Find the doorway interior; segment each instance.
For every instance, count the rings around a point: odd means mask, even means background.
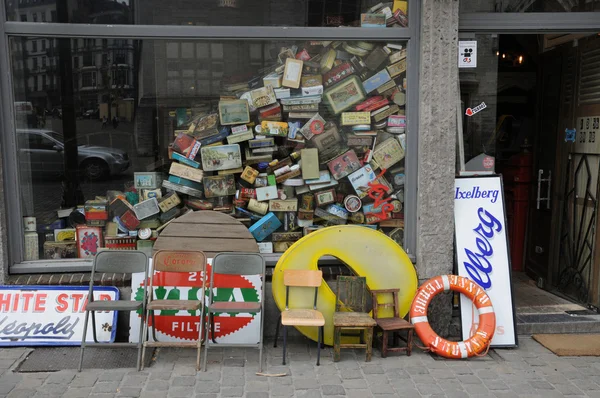
[[[512,268],[517,274],[514,280],[552,292],[543,299],[554,305],[563,305],[573,311],[596,311],[600,305],[600,223],[598,212],[600,191],[600,33],[546,34],[471,34],[467,40],[477,40],[477,68],[460,69],[461,100],[463,105],[463,139],[467,170],[484,170],[482,159],[495,159],[495,172],[503,174]],[[485,110],[468,117],[464,109],[486,104]],[[581,305],[572,308],[572,302]]]

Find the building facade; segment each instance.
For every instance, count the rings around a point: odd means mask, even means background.
[[[378,226],[383,232],[396,237],[414,263],[420,280],[454,271],[454,181],[461,164],[482,153],[496,155],[498,142],[496,128],[503,102],[512,91],[501,91],[500,83],[507,83],[509,89],[534,90],[521,85],[523,75],[514,73],[512,83],[502,69],[504,56],[515,57],[515,69],[520,65],[518,51],[502,53],[503,37],[520,33],[543,40],[556,40],[550,34],[577,34],[559,45],[592,42],[600,28],[599,1],[450,0],[394,1],[379,7],[377,1],[340,1],[177,0],[172,2],[4,0],[2,32],[4,51],[0,59],[3,76],[2,124],[4,128],[1,177],[4,199],[0,222],[1,278],[8,282],[14,275],[86,272],[92,262],[73,253],[59,252],[56,231],[70,228],[68,215],[61,223],[58,210],[75,209],[89,200],[110,196],[110,192],[132,192],[136,172],[167,172],[172,141],[203,116],[215,113],[221,101],[242,97],[244,93],[263,85],[263,76],[284,74],[287,57],[304,60],[305,75],[318,74],[324,80],[331,69],[347,64],[363,83],[384,69],[392,85],[386,90],[361,86],[366,92],[345,110],[377,97],[394,115],[405,121],[405,130],[392,132],[374,115],[368,130],[382,130],[377,136],[378,143],[399,138],[404,156],[391,164],[386,177],[402,210]],[[478,42],[477,69],[458,69],[458,41],[471,38]],[[450,321],[450,296],[435,303],[439,308],[432,312],[446,327]],[[330,102],[316,107],[330,124],[342,111]],[[470,119],[462,117],[465,106],[485,102],[488,111]],[[210,205],[234,212],[231,198],[213,200]],[[35,238],[23,226],[23,217],[36,217]],[[381,14],[377,27],[367,27],[363,14]],[[339,125],[345,145],[352,129]],[[282,157],[292,154],[294,140],[279,145],[290,149]],[[281,113],[301,112],[302,107],[285,109],[283,101]],[[342,181],[338,191],[345,195],[351,193]],[[536,58],[550,48],[535,48]],[[266,255],[274,266],[278,253]],[[404,61],[403,71],[389,66]],[[254,120],[262,111],[249,112]],[[45,177],[48,170],[59,176]],[[311,73],[310,60],[317,69]],[[382,63],[393,56],[393,63]]]

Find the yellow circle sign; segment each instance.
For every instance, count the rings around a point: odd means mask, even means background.
[[[272,279],[272,289],[275,302],[280,310],[285,310],[285,287],[283,283],[283,270],[289,269],[318,270],[318,260],[324,256],[332,256],[344,263],[357,275],[366,277],[368,289],[399,289],[399,310],[402,317],[407,314],[418,287],[418,280],[414,266],[402,248],[386,235],[373,229],[359,226],[347,225],[320,229],[304,237],[289,248],[278,261]],[[332,321],[335,310],[335,294],[324,281],[318,291],[318,310],[322,312],[326,320],[324,340],[325,344],[333,345],[333,326]],[[313,308],[314,292],[313,288],[292,288],[290,291],[289,308]],[[309,327],[296,327],[300,332],[315,342],[318,338],[318,329]],[[393,316],[391,309],[387,308],[381,312],[381,316]],[[391,294],[379,299],[383,302],[392,302]]]

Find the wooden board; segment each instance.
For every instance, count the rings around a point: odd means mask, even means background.
[[[208,258],[212,258],[220,252],[246,252],[255,253],[259,252],[258,244],[245,226],[233,217],[222,213],[211,211],[195,211],[180,217],[171,222],[160,234],[154,245],[154,251],[161,250],[199,250],[204,251]]]

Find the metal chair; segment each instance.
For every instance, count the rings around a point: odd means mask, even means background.
[[[340,361],[340,348],[366,348],[366,362],[370,362],[372,354],[372,346],[373,330],[377,323],[367,312],[366,297],[367,293],[366,288],[366,278],[354,276],[338,276],[337,281],[336,304],[336,311],[333,318],[334,332],[334,362]],[[342,329],[351,330],[359,330],[365,334],[364,339],[364,343],[354,344],[341,344],[342,333]]]
[[[206,255],[200,251],[174,251],[160,250],[155,253],[153,257],[153,268],[146,308],[146,317],[143,330],[142,365],[142,370],[147,347],[195,347],[197,350],[196,370],[199,370],[202,339],[202,329],[204,314],[205,283],[202,284],[200,296],[203,300],[174,300],[170,299],[158,300],[154,300],[153,287],[157,271],[164,272],[172,272],[183,273],[200,272],[204,281],[206,277]],[[156,325],[154,312],[157,310],[194,311],[200,310],[198,338],[197,342],[159,342],[153,327],[153,337],[154,341],[147,341],[148,331],[149,326],[147,317],[151,316],[153,325]]]
[[[148,264],[148,257],[143,252],[137,251],[101,251],[95,256],[92,268],[89,286],[88,299],[85,316],[78,369],[78,372],[82,370],[85,346],[91,346],[105,348],[109,348],[130,347],[137,346],[138,350],[137,365],[137,369],[140,370],[141,363],[142,335],[143,326],[145,321],[145,312],[146,304],[145,300],[139,301],[128,300],[108,301],[104,300],[98,301],[94,301],[94,277],[96,272],[127,274],[138,273],[144,273],[143,293],[145,298],[147,294]],[[97,340],[95,311],[136,311],[142,308],[142,313],[140,321],[140,333],[138,343],[116,342],[118,343],[102,343]],[[94,343],[86,343],[88,323],[90,314],[92,318],[92,324]]]
[[[245,253],[237,252],[235,253],[219,253],[213,259],[211,269],[210,277],[209,300],[207,308],[207,325],[205,330],[210,330],[210,334],[211,338],[206,338],[204,355],[202,369],[206,372],[207,361],[209,346],[213,344],[217,344],[223,347],[229,346],[238,347],[257,347],[259,350],[259,372],[262,372],[263,341],[264,307],[265,273],[265,263],[264,259],[260,254],[254,253]],[[237,314],[244,313],[261,314],[260,327],[260,334],[258,344],[229,344],[217,343],[214,337],[214,314],[221,313]],[[215,274],[244,276],[255,275],[259,275],[262,279],[263,284],[261,289],[260,302],[256,303],[250,302],[242,302],[214,301]]]
[[[413,333],[415,328],[413,324],[404,319],[399,316],[399,312],[398,299],[399,289],[384,289],[380,290],[371,290],[373,309],[373,316],[377,324],[377,328],[382,330],[382,342],[381,349],[382,357],[386,358],[388,352],[407,352],[407,356],[411,356],[412,348]],[[380,318],[378,312],[379,308],[392,308],[394,313],[394,317]],[[383,294],[392,294],[392,303],[384,303],[378,302],[378,295]],[[391,332],[393,337],[394,343],[394,347],[388,347],[388,342],[389,332]],[[399,341],[401,339],[406,342],[406,347],[399,347]],[[406,339],[400,335],[400,331],[406,331],[407,335]]]
[[[323,344],[325,319],[322,313],[317,310],[317,306],[318,290],[322,282],[322,271],[308,270],[284,270],[284,284],[286,287],[286,308],[281,313],[276,327],[276,331],[274,347],[277,347],[277,341],[279,330],[279,324],[283,325],[283,365],[286,365],[287,326],[313,326],[318,327],[317,367],[320,365],[320,349]],[[290,287],[314,287],[315,291],[313,309],[289,309],[289,297]]]

